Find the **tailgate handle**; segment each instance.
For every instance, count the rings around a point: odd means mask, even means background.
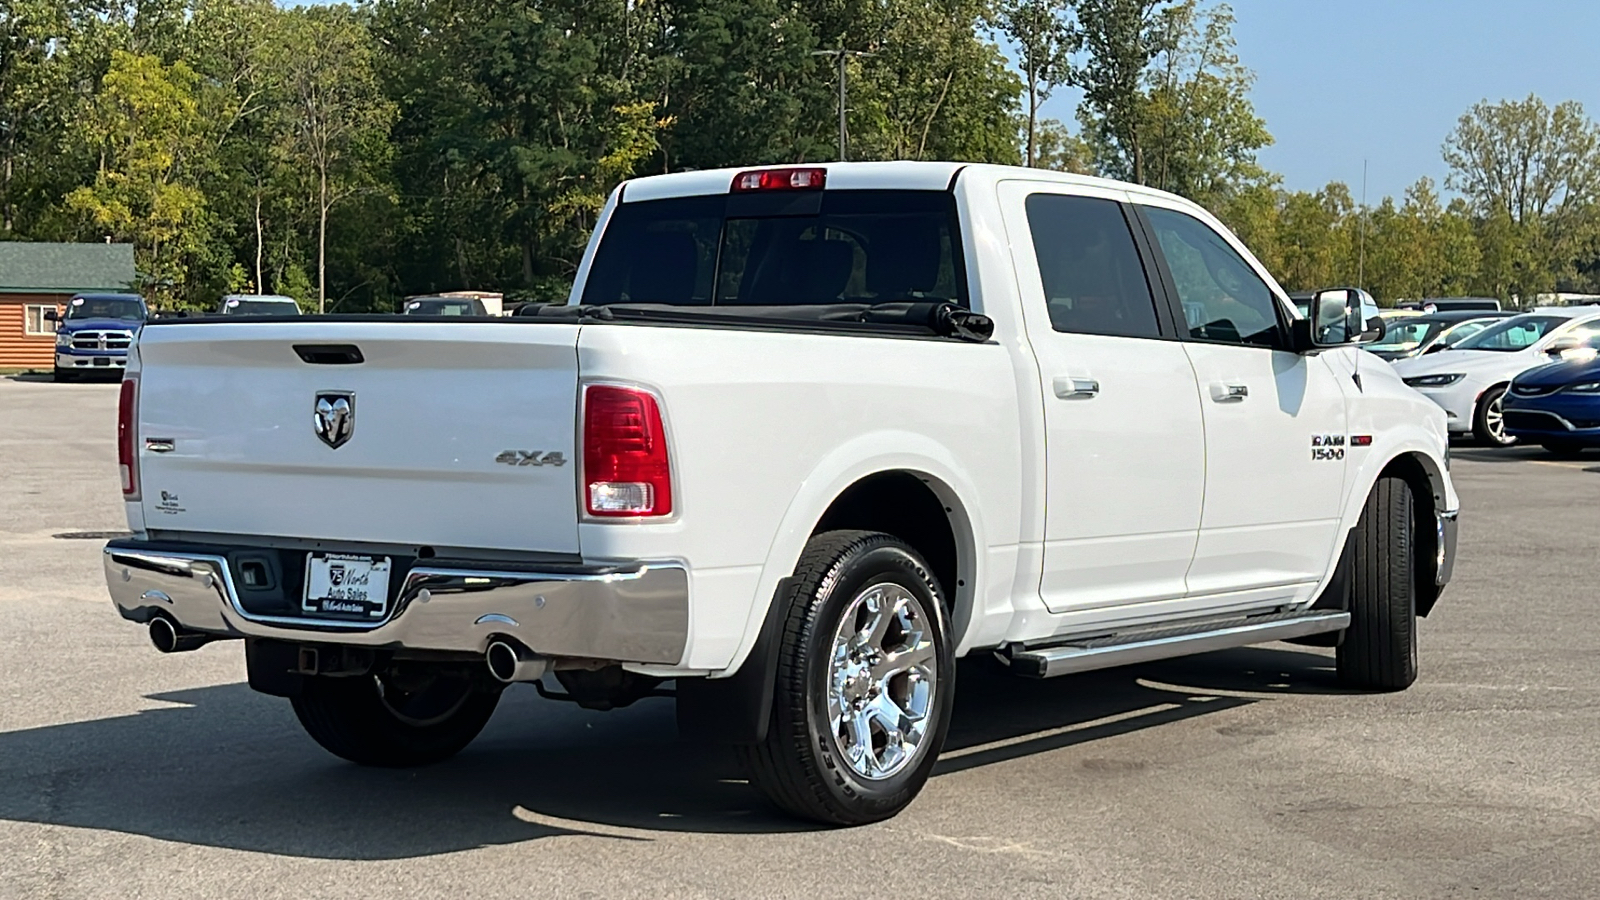
[[[351,344],[295,344],[293,348],[301,360],[309,364],[324,365],[339,365],[360,364],[365,360],[358,346]]]

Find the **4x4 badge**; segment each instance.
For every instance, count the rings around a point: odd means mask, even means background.
[[[336,449],[349,441],[353,434],[354,424],[354,392],[327,391],[317,393],[314,406],[314,430],[318,437],[331,448]]]
[[[522,450],[506,450],[499,453],[495,459],[496,463],[514,466],[536,466],[553,465],[559,467],[565,464],[566,460],[563,453],[556,451],[549,452],[537,450],[530,451]]]

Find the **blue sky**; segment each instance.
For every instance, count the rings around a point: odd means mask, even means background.
[[[1534,92],[1551,104],[1568,99],[1580,101],[1591,117],[1600,116],[1600,65],[1595,61],[1600,32],[1600,2],[1585,0],[1232,0],[1239,57],[1258,76],[1251,99],[1276,141],[1258,157],[1264,166],[1281,174],[1290,190],[1315,190],[1332,180],[1345,181],[1359,199],[1363,158],[1368,160],[1367,198],[1375,204],[1383,195],[1398,195],[1424,174],[1442,185],[1446,172],[1439,148],[1461,114],[1479,100],[1521,99]],[[1076,99],[1064,92],[1047,103],[1047,114],[1071,122]]]
[[[1591,116],[1600,115],[1600,64],[1595,61],[1600,40],[1600,0],[1232,0],[1239,57],[1258,76],[1251,98],[1276,142],[1260,154],[1262,164],[1283,176],[1286,188],[1313,191],[1333,180],[1342,180],[1360,197],[1363,159],[1368,161],[1367,197],[1373,204],[1386,195],[1398,196],[1421,175],[1432,177],[1442,188],[1446,170],[1438,151],[1460,115],[1478,100],[1520,99],[1534,92],[1551,104],[1568,99],[1581,101]],[[1061,91],[1046,104],[1045,114],[1073,124],[1075,93]]]

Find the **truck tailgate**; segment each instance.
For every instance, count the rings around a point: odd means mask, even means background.
[[[575,435],[577,392],[576,325],[528,320],[445,323],[396,320],[347,321],[178,323],[145,328],[139,339],[138,445],[145,525],[158,530],[562,553],[578,553]],[[342,362],[349,346],[357,347],[363,362]],[[348,434],[338,419],[348,410]]]

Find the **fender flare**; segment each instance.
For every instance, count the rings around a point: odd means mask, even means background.
[[[906,472],[919,478],[945,502],[955,536],[960,569],[970,574],[952,599],[951,639],[957,642],[975,595],[983,531],[979,508],[970,500],[978,494],[948,451],[926,437],[909,432],[879,432],[851,440],[826,456],[798,486],[767,555],[756,596],[767,600],[753,604],[744,639],[729,666],[727,677],[680,678],[677,687],[677,720],[680,734],[691,739],[731,743],[757,743],[765,738],[770,719],[783,616],[778,599],[784,594],[801,553],[824,514],[844,492],[865,478],[891,472]]]
[[[1340,576],[1349,564],[1348,547],[1362,510],[1377,481],[1386,474],[1397,474],[1409,483],[1418,502],[1430,518],[1457,510],[1459,502],[1445,474],[1447,468],[1435,449],[1418,440],[1389,441],[1380,452],[1368,454],[1362,466],[1357,469],[1341,518],[1341,549],[1318,591],[1315,608],[1344,608],[1345,600],[1342,592],[1349,587],[1348,579]],[[1429,570],[1418,586],[1417,615],[1426,617],[1436,602],[1443,587],[1437,583],[1438,533],[1432,528],[1422,528],[1418,536],[1418,548]],[[1418,490],[1423,479],[1427,490]]]

